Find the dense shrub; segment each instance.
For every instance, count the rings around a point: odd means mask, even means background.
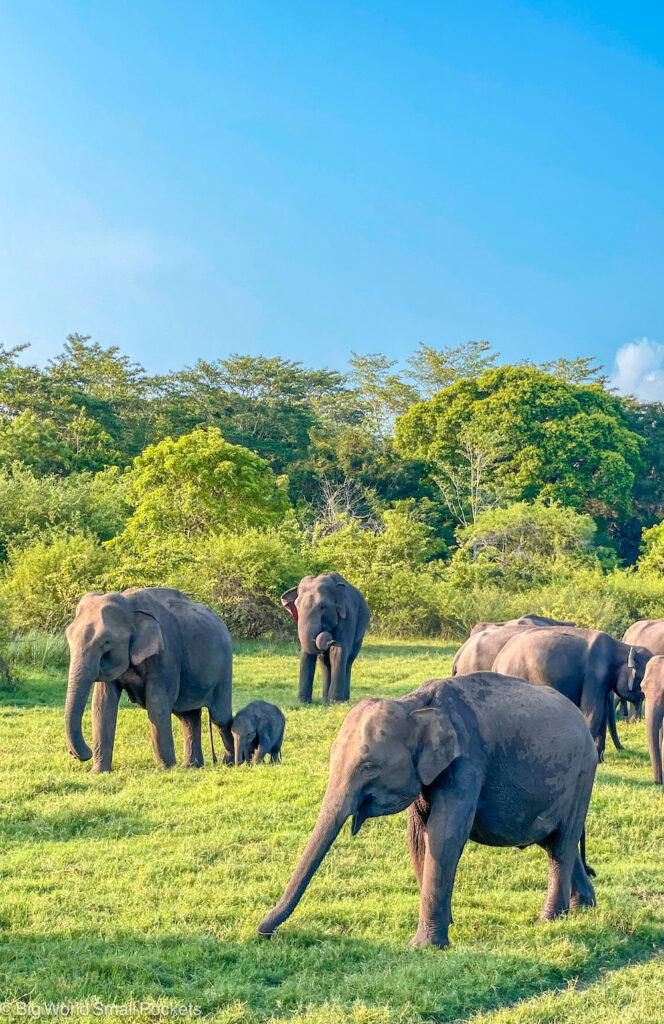
[[[664,574],[664,522],[662,522],[643,532],[642,554],[639,562],[639,566],[643,571]]]
[[[105,578],[115,556],[94,538],[81,533],[54,535],[48,539],[35,541],[23,548],[11,549],[3,580],[0,586],[0,598],[7,611],[11,625],[17,631],[62,629],[72,617],[77,603],[84,592],[105,588]]]

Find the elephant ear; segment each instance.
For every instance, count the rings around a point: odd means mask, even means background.
[[[345,582],[336,582],[336,606],[338,617],[345,620],[347,613],[347,587]]]
[[[291,615],[296,623],[298,620],[298,613],[295,601],[298,595],[298,586],[291,588],[282,594],[281,599],[282,604]]]
[[[140,611],[135,611],[134,624],[129,648],[130,660],[133,665],[139,665],[148,658],[161,652],[164,648],[163,635],[158,621],[149,613]]]
[[[417,774],[424,785],[429,785],[461,754],[456,733],[448,718],[437,708],[428,707],[412,711],[409,716],[416,724],[417,734],[414,752],[414,763]]]

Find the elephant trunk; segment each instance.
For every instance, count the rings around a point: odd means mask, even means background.
[[[322,653],[326,653],[333,641],[332,635],[327,631],[322,631],[316,637],[315,642],[317,649]]]
[[[243,760],[243,755],[244,751],[241,739],[239,735],[234,734],[234,755],[235,765],[241,764]]]
[[[346,800],[339,802],[334,800],[326,793],[316,824],[307,845],[280,901],[261,921],[258,928],[259,934],[269,937],[293,912],[312,878],[351,812]]]
[[[662,723],[664,718],[664,701],[646,699],[646,730],[654,781],[658,784],[662,784],[662,760],[663,752],[661,738]]]
[[[92,752],[85,740],[82,733],[82,717],[89,694],[98,673],[98,665],[86,661],[80,657],[73,657],[70,666],[65,707],[65,724],[67,741],[70,753],[82,761],[91,760]]]

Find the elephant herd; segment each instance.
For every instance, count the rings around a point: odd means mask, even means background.
[[[603,755],[607,726],[616,740],[614,698],[629,702],[639,710],[645,694],[648,737],[655,782],[662,783],[662,721],[664,717],[664,619],[635,623],[620,642],[606,633],[532,615],[504,623],[479,623],[456,655],[451,679],[434,679],[398,699],[365,698],[349,711],[331,748],[329,780],[315,827],[282,898],[260,923],[259,934],[268,938],[290,916],[346,820],[355,836],[366,819],[407,810],[407,840],[420,895],[420,916],[411,946],[447,946],[453,885],[459,858],[468,839],[490,846],[543,847],[549,858],[548,888],[541,919],[548,920],[581,906],[595,906],[592,872],[585,859],[585,821],[598,762]],[[71,656],[65,715],[69,751],[81,760],[93,759],[93,771],[110,771],[120,693],[147,710],[155,757],[164,768],[175,764],[171,716],[179,717],[185,734],[185,765],[202,765],[201,712],[205,706],[225,745],[227,764],[266,757],[279,760],[285,720],[278,707],[259,700],[232,716],[232,648],[227,628],[214,612],[169,588],[149,588],[84,596],[67,631]],[[307,577],[282,596],[282,603],[297,623],[301,649],[299,699],[311,702],[316,661],[320,661],[323,701],[349,700],[351,671],[369,622],[369,609],[361,593],[335,572]],[[82,712],[94,684],[92,751],[82,736]]]

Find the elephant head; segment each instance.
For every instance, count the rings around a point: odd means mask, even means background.
[[[298,586],[286,591],[281,598],[282,603],[298,624],[298,633],[302,650],[313,655],[327,652],[330,646],[335,643],[335,632],[341,619],[345,619],[347,614],[347,586],[338,573],[329,573],[316,576],[308,576],[303,578]]]
[[[82,735],[82,716],[89,693],[95,681],[113,682],[149,657],[163,650],[163,636],[158,622],[152,614],[135,606],[132,600],[121,594],[112,592],[107,594],[87,593],[78,604],[75,618],[67,628],[66,635],[70,651],[70,662],[65,712],[66,735],[70,753],[81,760],[90,760],[92,752]]]
[[[648,663],[652,657],[652,653],[645,647],[619,644],[621,648],[627,648],[627,658],[618,670],[615,689],[619,696],[633,703],[639,709],[643,698],[641,683],[644,677]]]
[[[397,813],[405,809],[419,796],[423,785],[429,785],[460,753],[456,732],[447,716],[437,708],[427,707],[410,711],[399,701],[369,698],[362,701],[349,712],[331,749],[329,782],[313,832],[281,900],[264,918],[259,926],[259,933],[269,936],[292,913],[315,872],[347,819],[352,818],[351,831],[354,836],[367,818]]]
[[[664,720],[664,656],[651,657],[641,687],[646,699],[646,729],[654,781],[659,784],[663,783],[662,762],[664,755],[664,738],[662,732],[662,728]]]
[[[257,724],[252,714],[241,712],[233,720],[231,727],[234,744],[234,756],[236,765],[248,762],[253,758],[254,744],[257,739]]]

